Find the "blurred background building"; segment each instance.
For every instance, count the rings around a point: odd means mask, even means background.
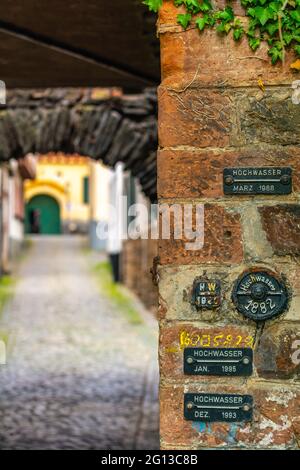
[[[65,234],[83,235],[87,237],[89,247],[93,250],[106,253],[111,263],[114,280],[125,285],[139,297],[147,308],[155,309],[157,301],[157,290],[152,281],[151,269],[153,265],[153,260],[157,255],[157,241],[149,238],[150,219],[144,215],[139,217],[137,222],[140,235],[137,239],[126,239],[127,226],[135,224],[135,216],[126,214],[133,204],[143,205],[151,215],[151,201],[145,195],[137,179],[124,169],[124,165],[120,163],[113,169],[106,166],[100,161],[96,162],[88,157],[77,155],[66,155],[62,153],[51,153],[43,155],[29,155],[18,162],[14,161],[1,167],[2,195],[1,226],[3,234],[2,239],[2,271],[8,273],[24,242],[24,236],[37,234],[57,236]],[[111,220],[110,205],[117,208],[117,218],[114,225]],[[110,224],[109,239],[100,239],[99,230],[106,230]],[[121,196],[126,196],[126,206],[119,203]]]
[[[57,235],[63,233],[79,233],[83,234],[88,233],[90,216],[90,164],[89,159],[78,155],[66,156],[63,154],[50,154],[48,155],[42,155],[37,157],[37,176],[35,180],[27,181],[25,185],[26,216],[25,223],[26,233],[35,233],[53,235]]]
[[[1,273],[9,273],[12,267],[14,261],[20,253],[24,240],[24,190],[23,185],[24,181],[34,180],[36,176],[36,160],[32,155],[28,155],[17,161],[12,159],[0,166],[0,225]]]

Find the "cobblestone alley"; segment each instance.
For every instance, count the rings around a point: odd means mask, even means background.
[[[124,312],[120,311],[111,299],[102,295],[92,271],[92,261],[82,246],[82,239],[75,237],[34,238],[32,247],[20,266],[14,297],[6,306],[1,318],[0,329],[10,338],[7,365],[0,368],[0,449],[158,449],[158,411],[157,328],[155,318],[142,312],[142,324],[132,324]]]

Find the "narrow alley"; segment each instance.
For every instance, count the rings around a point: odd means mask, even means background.
[[[34,237],[29,254],[21,262],[13,298],[6,306],[0,321],[0,328],[8,337],[8,350],[7,365],[0,367],[0,449],[158,449],[158,403],[157,330],[156,319],[146,312],[141,312],[141,323],[133,324],[125,313],[118,308],[112,299],[102,294],[92,270],[93,262],[84,248],[82,238],[69,236],[55,237]]]

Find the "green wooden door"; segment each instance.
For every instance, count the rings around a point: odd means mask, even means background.
[[[60,209],[59,205],[56,200],[52,197],[47,195],[39,195],[34,197],[27,203],[26,208],[26,214],[25,227],[26,233],[37,233],[33,228],[33,213],[35,216],[35,220],[39,220],[36,224],[39,228],[38,233],[56,235],[61,233]]]

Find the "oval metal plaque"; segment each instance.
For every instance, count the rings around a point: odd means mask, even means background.
[[[287,306],[288,300],[288,296],[285,284],[274,275],[264,271],[248,271],[241,276],[237,281],[233,289],[232,299],[238,311],[248,318],[257,321],[264,321],[276,317],[284,312]]]

